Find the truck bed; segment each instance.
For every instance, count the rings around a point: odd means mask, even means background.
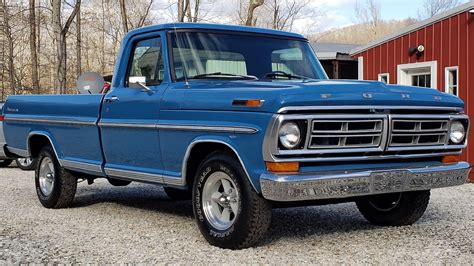
[[[10,96],[5,105],[3,111],[6,116],[5,122],[5,138],[8,144],[8,149],[18,155],[29,156],[31,148],[26,140],[32,135],[39,135],[49,138],[53,145],[58,158],[61,164],[81,166],[97,174],[102,171],[103,158],[98,123],[103,95],[97,94],[95,95],[43,95],[21,96]]]

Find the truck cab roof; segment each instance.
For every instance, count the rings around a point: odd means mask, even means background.
[[[198,30],[212,30],[227,31],[242,32],[258,34],[264,34],[284,37],[301,39],[306,40],[306,38],[300,34],[288,32],[277,30],[267,29],[255,27],[242,26],[230,25],[214,24],[206,23],[169,23],[163,24],[153,25],[136,29],[129,32],[126,38],[136,35],[154,31],[163,30],[181,29]]]

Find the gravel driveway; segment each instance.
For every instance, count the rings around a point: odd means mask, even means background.
[[[474,260],[474,183],[454,188],[434,190],[429,208],[421,220],[413,226],[394,228],[377,227],[368,224],[359,213],[353,203],[334,205],[274,210],[271,229],[264,242],[258,247],[237,251],[225,250],[210,246],[201,236],[194,222],[191,205],[187,202],[174,202],[168,199],[160,187],[134,183],[127,187],[113,187],[104,180],[99,180],[92,186],[80,182],[73,207],[68,209],[50,210],[43,208],[37,200],[34,188],[34,173],[12,168],[0,169],[0,263],[126,263],[332,263],[439,263],[472,264]]]

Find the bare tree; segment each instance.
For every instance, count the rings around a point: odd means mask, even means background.
[[[36,9],[35,4],[35,0],[29,0],[29,21],[30,37],[29,42],[30,46],[31,62],[31,71],[32,87],[33,91],[34,91],[39,94],[39,89],[38,66],[37,53],[36,26],[36,22],[35,11]]]
[[[195,0],[194,15],[194,16],[192,20],[192,22],[198,22],[199,17],[200,3],[201,3],[200,0]]]
[[[257,21],[257,19],[254,15],[255,11],[255,9],[263,5],[264,4],[264,0],[249,0],[248,10],[247,11],[245,23],[246,26],[255,26]]]
[[[313,17],[317,15],[314,9],[307,9],[310,0],[271,0],[266,3],[266,8],[271,14],[272,19],[271,24],[271,28],[281,30],[287,30],[291,31],[293,27],[295,20],[300,19],[307,17]]]
[[[7,4],[6,4],[5,0],[0,0],[1,13],[3,20],[2,29],[6,42],[7,49],[6,50],[6,56],[8,72],[8,79],[9,85],[13,94],[16,94],[15,70],[14,63],[14,49],[13,38],[11,30],[10,21],[10,16]]]
[[[56,42],[57,48],[56,79],[58,83],[59,89],[59,93],[65,92],[66,86],[66,75],[67,67],[66,63],[67,53],[67,49],[66,36],[73,21],[80,7],[81,0],[77,0],[72,12],[67,19],[64,25],[62,25],[61,18],[61,0],[52,0],[52,8],[53,24]]]
[[[381,8],[379,0],[366,0],[362,3],[357,1],[355,5],[355,16],[359,23],[365,24],[369,26],[372,32],[373,36],[377,36],[378,32],[377,31],[379,25],[381,21],[381,16],[380,12]]]
[[[177,6],[178,12],[178,16],[177,21],[180,22],[184,22],[184,20],[186,13],[186,12],[187,7],[185,6],[189,4],[189,1],[182,0],[178,0]]]
[[[128,26],[127,11],[125,3],[125,0],[120,0],[120,7],[121,15],[122,27],[125,35],[129,30]]]
[[[180,22],[185,22],[185,18],[187,22],[197,22],[199,19],[200,12],[201,2],[200,0],[195,0],[194,3],[194,8],[192,8],[192,5],[191,0],[178,0],[177,5],[178,12],[177,13],[177,21]]]
[[[461,4],[461,0],[424,0],[422,7],[418,11],[420,20],[421,19],[426,19],[434,16]]]
[[[76,73],[77,79],[82,73],[82,42],[81,23],[81,10],[79,5],[76,17]]]

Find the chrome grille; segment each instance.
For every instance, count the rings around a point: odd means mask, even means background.
[[[338,120],[326,120],[317,120],[312,120],[311,130],[311,134],[308,147],[310,149],[321,149],[344,148],[375,147],[380,146],[383,132],[383,119]]]
[[[401,158],[410,159],[458,154],[467,146],[467,139],[456,145],[449,140],[449,127],[453,120],[462,121],[468,131],[469,119],[460,108],[430,107],[411,108],[405,107],[391,107],[375,106],[370,109],[360,107],[352,109],[339,106],[323,106],[321,107],[306,107],[286,108],[272,118],[271,127],[266,133],[264,144],[264,159],[268,161],[282,161],[319,162],[397,159]],[[302,130],[302,143],[297,149],[286,149],[279,144],[278,134],[280,127],[288,121],[294,121],[300,125]]]
[[[429,146],[436,145],[442,145],[446,144],[448,136],[448,131],[449,119],[441,120],[427,120],[405,119],[393,119],[391,128],[392,132],[389,144],[389,147],[401,147],[429,145]]]

